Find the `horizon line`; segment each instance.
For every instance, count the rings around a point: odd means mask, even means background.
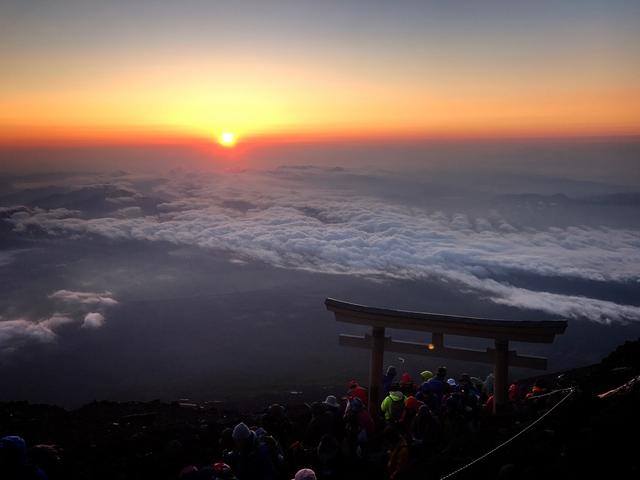
[[[283,131],[275,133],[258,133],[238,136],[236,148],[281,146],[301,144],[386,144],[441,143],[479,141],[539,141],[561,140],[569,141],[630,140],[640,139],[640,131],[564,132],[544,132],[538,131],[524,132],[408,132],[403,134],[393,133],[323,132],[290,132]],[[102,146],[206,146],[221,147],[214,132],[210,135],[147,129],[136,132],[115,131],[77,135],[13,136],[3,137],[0,132],[0,149],[97,147]]]

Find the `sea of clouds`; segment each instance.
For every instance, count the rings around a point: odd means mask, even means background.
[[[509,275],[525,274],[548,278],[637,285],[640,280],[640,232],[633,228],[613,228],[600,225],[531,226],[513,219],[498,208],[448,210],[422,202],[395,201],[367,183],[366,178],[351,182],[358,174],[340,168],[284,167],[273,170],[202,174],[177,171],[161,176],[137,176],[124,174],[90,179],[78,177],[65,186],[71,193],[80,189],[104,192],[104,210],[88,213],[80,203],[60,208],[4,206],[4,218],[18,234],[42,233],[50,237],[79,239],[94,235],[114,240],[159,241],[229,252],[232,259],[254,259],[281,268],[392,279],[430,278],[450,282],[453,288],[473,292],[495,303],[576,319],[586,319],[600,323],[640,321],[640,307],[585,295],[568,294],[543,288],[531,289],[509,283]],[[116,300],[109,294],[60,291],[53,293],[52,298],[83,304],[108,305]],[[54,330],[44,320],[22,329],[46,341]],[[104,312],[86,312],[82,326],[97,329],[105,322]],[[5,336],[20,331],[19,325],[5,320],[0,324]],[[0,257],[5,262],[12,261],[9,254]]]

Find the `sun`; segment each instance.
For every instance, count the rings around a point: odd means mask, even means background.
[[[218,143],[223,146],[229,148],[234,146],[236,142],[236,137],[234,133],[230,132],[222,132],[218,138]]]

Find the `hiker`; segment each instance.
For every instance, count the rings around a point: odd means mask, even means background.
[[[351,380],[348,385],[347,398],[350,399],[354,397],[358,398],[362,401],[365,406],[368,404],[368,393],[366,389],[358,384],[357,380]]]
[[[396,376],[397,372],[395,366],[391,365],[387,369],[385,375],[384,373],[382,380],[383,391],[385,396],[388,395],[391,386]]]
[[[365,454],[367,444],[371,435],[374,433],[375,425],[369,413],[362,402],[357,398],[352,398],[347,406],[344,417],[345,443],[347,450],[351,456],[362,458]]]
[[[479,400],[480,396],[480,392],[472,381],[471,377],[467,373],[463,373],[460,377],[458,382],[459,388],[470,394],[476,396]]]
[[[547,390],[545,384],[542,380],[536,380],[530,392],[526,394],[526,399],[527,399],[545,394]]]
[[[268,408],[262,420],[262,424],[266,431],[271,435],[282,445],[288,445],[292,429],[292,425],[291,422],[287,416],[285,408],[279,404],[271,404]]]
[[[416,415],[419,409],[424,403],[417,400],[415,396],[410,396],[406,398],[403,411],[400,420],[400,424],[405,431],[409,431],[413,419]]]
[[[440,429],[439,428],[439,422],[437,418],[433,416],[427,405],[421,405],[411,423],[410,430],[411,437],[414,443],[423,446],[423,452],[427,452],[431,448],[435,446],[439,440]]]
[[[517,383],[513,383],[509,386],[508,393],[508,398],[510,402],[515,403],[519,400],[519,387]]]
[[[44,471],[28,462],[26,443],[22,437],[18,436],[6,436],[0,439],[0,477],[4,479],[17,480],[47,480],[48,478]]]
[[[391,480],[399,480],[403,478],[409,478],[405,475],[409,465],[410,456],[409,451],[409,447],[404,437],[393,426],[388,426],[385,430],[384,435],[385,443],[388,447],[387,452],[388,456],[387,467],[387,472]]]
[[[484,385],[483,389],[486,395],[488,396],[492,396],[494,392],[494,375],[495,374],[492,373],[488,374],[484,381]]]
[[[417,387],[413,381],[412,376],[406,372],[402,374],[400,382],[400,389],[406,397],[415,395],[417,391]]]
[[[307,427],[304,438],[304,445],[309,448],[316,448],[324,435],[336,435],[336,417],[331,411],[327,409],[324,403],[320,402],[315,402],[311,404],[312,418]]]
[[[478,427],[480,404],[480,394],[473,383],[470,376],[464,372],[459,379],[459,390],[462,407],[464,411],[464,416],[467,422],[467,425],[470,431],[477,431]]]
[[[326,435],[322,437],[317,449],[318,467],[318,475],[323,479],[339,480],[343,478],[342,475],[344,464],[340,446],[336,438],[331,435]]]
[[[429,407],[434,413],[439,413],[441,409],[443,397],[449,390],[449,387],[446,382],[447,368],[441,365],[438,369],[435,377],[431,378],[428,382],[428,390],[431,397],[429,400]]]
[[[390,391],[388,396],[383,401],[381,405],[381,410],[387,423],[396,423],[400,421],[404,408],[405,395],[401,391],[397,390],[393,391]]]
[[[344,425],[343,420],[344,410],[342,406],[339,402],[334,395],[328,395],[323,403],[326,410],[325,415],[331,415],[333,420],[333,426],[331,432],[336,438],[341,439],[344,434]]]
[[[235,446],[231,458],[231,467],[239,480],[273,480],[277,478],[275,466],[273,465],[270,452],[268,446],[258,438],[255,432],[249,429],[247,425],[242,422],[234,427],[232,434]]]
[[[466,424],[463,412],[461,408],[460,395],[457,391],[447,395],[443,405],[442,418],[442,436],[445,446],[444,450],[450,453],[456,450],[463,441],[463,437],[466,432]]]
[[[428,381],[433,378],[433,374],[430,370],[425,370],[419,373],[423,383],[419,386],[415,395],[417,400],[427,403],[429,399],[430,393],[430,387]]]

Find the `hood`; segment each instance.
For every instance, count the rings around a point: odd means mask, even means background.
[[[404,399],[404,395],[402,392],[398,391],[393,391],[389,393],[389,396],[395,401],[402,400]]]

